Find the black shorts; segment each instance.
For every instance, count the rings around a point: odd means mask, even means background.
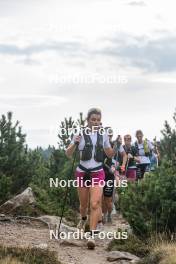
[[[113,196],[114,184],[114,179],[115,179],[113,174],[110,173],[105,171],[105,186],[103,188],[103,193],[105,197],[111,197]]]
[[[138,164],[137,167],[137,179],[142,179],[144,176],[144,174],[147,170],[149,164]]]

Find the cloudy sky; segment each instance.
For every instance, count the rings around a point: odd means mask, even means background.
[[[27,135],[27,142],[32,149],[38,145],[45,147],[49,144],[57,146],[57,131],[61,120],[65,117],[72,116],[76,118],[80,112],[86,113],[90,107],[101,107],[103,114],[103,124],[112,126],[117,134],[131,133],[134,137],[135,130],[141,128],[149,139],[161,136],[160,131],[163,127],[164,119],[172,121],[172,115],[176,106],[176,23],[174,1],[144,0],[62,0],[0,0],[0,114],[4,114],[8,111],[14,111],[14,120],[18,119]]]

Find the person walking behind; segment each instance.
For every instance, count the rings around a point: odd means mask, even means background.
[[[142,179],[144,176],[145,172],[147,172],[149,171],[150,163],[150,158],[152,155],[153,150],[153,146],[149,140],[145,139],[143,139],[144,136],[142,131],[141,130],[137,130],[136,132],[136,136],[137,140],[135,143],[135,146],[138,152],[138,157],[139,155],[140,162],[137,162],[137,179]]]
[[[114,157],[112,158],[108,158],[105,154],[104,166],[103,166],[105,173],[105,185],[103,189],[102,209],[103,213],[103,223],[109,222],[107,223],[112,223],[112,219],[111,215],[113,208],[113,198],[115,190],[114,185],[114,181],[117,180],[114,174],[114,170],[112,170],[116,165],[116,161]],[[122,146],[121,142],[118,142],[118,149],[116,146],[116,153],[117,151],[120,157],[121,155],[122,164],[122,168],[125,168],[125,165],[127,160],[127,156]],[[117,142],[113,142],[112,139],[113,135],[113,131],[109,129],[112,129],[108,127],[107,126],[108,131],[111,131],[110,135],[109,133],[109,138],[111,146],[111,147],[115,147],[113,146],[116,145]],[[117,137],[116,141],[119,141],[119,137]]]
[[[158,144],[156,140],[156,137],[155,137],[152,144],[153,144],[153,148],[154,148],[151,156],[150,159],[151,164],[150,165],[150,171],[154,172],[159,165],[160,153],[159,154]]]
[[[126,166],[126,176],[128,181],[136,181],[136,171],[137,169],[136,162],[140,163],[140,159],[138,155],[138,149],[133,145],[132,144],[132,140],[131,135],[128,134],[124,136],[124,143],[123,147],[128,157],[128,160]]]

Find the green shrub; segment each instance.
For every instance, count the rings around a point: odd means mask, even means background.
[[[127,220],[133,229],[135,233],[141,236],[147,236],[154,232],[158,233],[161,232],[175,232],[176,214],[176,177],[174,169],[165,162],[156,172],[148,175],[141,181],[135,184],[130,184],[123,194],[120,194],[120,207],[122,211],[123,215]]]
[[[133,229],[135,233],[141,236],[147,236],[154,232],[157,233],[175,233],[176,229],[175,222],[176,224],[176,168],[175,164],[176,158],[176,130],[171,128],[166,121],[165,128],[162,132],[164,137],[161,142],[161,165],[154,173],[150,173],[146,175],[144,179],[137,183],[129,185],[124,192],[119,192],[120,196],[120,206],[123,215],[127,220]],[[176,124],[176,112],[173,117]]]
[[[149,248],[147,242],[140,239],[136,236],[134,235],[130,235],[128,238],[128,239],[123,240],[115,239],[110,242],[107,249],[110,251],[114,251],[118,250],[121,251],[125,251],[135,255],[139,257],[145,257],[149,252]]]

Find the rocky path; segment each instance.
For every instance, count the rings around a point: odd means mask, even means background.
[[[61,263],[66,264],[90,264],[94,263],[101,264],[106,264],[110,263],[107,259],[108,253],[106,250],[107,246],[110,241],[109,239],[96,239],[96,246],[95,250],[88,250],[86,246],[86,239],[78,240],[64,240],[50,239],[49,234],[49,230],[47,226],[39,222],[32,221],[25,219],[20,221],[0,222],[0,244],[6,246],[25,247],[37,247],[45,249],[47,248],[51,251],[55,251],[58,255],[58,259]],[[114,232],[119,228],[124,229],[129,229],[128,225],[123,219],[120,215],[113,215],[113,222],[110,226],[109,224],[104,225],[104,233],[109,231]],[[130,263],[128,262],[113,262],[116,263]]]

